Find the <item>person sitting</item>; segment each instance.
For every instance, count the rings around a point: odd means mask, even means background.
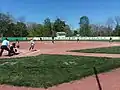
[[[11,47],[10,45],[10,49],[11,57],[13,55],[17,55],[16,51],[17,53],[16,44],[17,43],[12,43]]]

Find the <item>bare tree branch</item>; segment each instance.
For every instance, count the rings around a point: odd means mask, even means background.
[[[120,16],[115,16],[115,22],[118,26],[120,23]]]

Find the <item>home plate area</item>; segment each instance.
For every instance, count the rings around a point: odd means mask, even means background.
[[[38,54],[35,54],[39,52],[39,50],[33,50],[29,51],[29,50],[22,49],[20,50],[19,51],[19,55],[15,55],[14,57],[21,57],[32,56],[36,56]]]
[[[8,51],[4,51],[2,56],[0,58],[10,58],[19,57],[32,56],[37,55],[33,53],[36,53],[37,50],[31,50],[31,51],[23,49],[19,49],[18,51],[17,49],[16,55],[10,56],[8,56]],[[38,51],[39,51],[39,50],[38,49]]]

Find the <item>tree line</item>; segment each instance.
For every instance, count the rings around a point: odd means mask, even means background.
[[[90,24],[89,19],[87,16],[82,16],[80,19],[79,26],[80,24],[80,29],[74,31],[75,36],[76,34],[80,34],[80,36],[120,36],[120,17],[118,16],[117,15],[114,19],[112,18],[108,18],[108,19],[105,25],[95,24]]]
[[[56,34],[56,32],[66,32],[67,36],[73,35],[72,34],[72,30],[71,32],[70,27],[69,25],[64,22],[66,21],[64,21],[59,18],[58,18],[53,22],[49,19],[51,18],[46,18],[43,22],[42,24],[38,23],[31,22],[27,22],[27,23],[22,20],[15,20],[15,18],[13,18],[13,16],[8,13],[0,13],[0,33],[2,38],[2,36],[7,37],[25,37],[30,36],[28,37],[37,36],[42,37],[46,36],[48,37],[55,36]]]
[[[66,24],[66,22],[65,21],[60,19],[61,18],[56,18],[55,21],[51,21],[50,18],[46,18],[43,22],[44,23],[27,22],[26,22],[23,20],[16,20],[13,16],[8,13],[0,13],[0,33],[1,37],[31,37],[35,36],[42,37],[47,37],[56,36],[56,32],[66,32],[67,36],[76,36],[78,33],[81,36],[120,36],[120,17],[118,16],[113,19],[112,18],[108,18],[106,25],[90,24],[89,18],[86,16],[84,16],[80,17],[80,20],[78,20],[80,28],[79,26],[79,28],[75,30],[71,30],[70,25]]]

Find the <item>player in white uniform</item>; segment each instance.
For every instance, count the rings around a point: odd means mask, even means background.
[[[10,49],[9,41],[6,37],[5,41],[4,39],[1,46],[0,56],[2,56],[3,51],[6,50],[8,51],[8,55],[10,56],[10,51],[9,47]]]
[[[31,39],[30,44],[29,52],[32,48],[33,51],[35,44],[35,43],[33,39]]]
[[[16,40],[15,44],[16,42],[16,47],[19,48],[20,48],[19,41],[17,38]]]

